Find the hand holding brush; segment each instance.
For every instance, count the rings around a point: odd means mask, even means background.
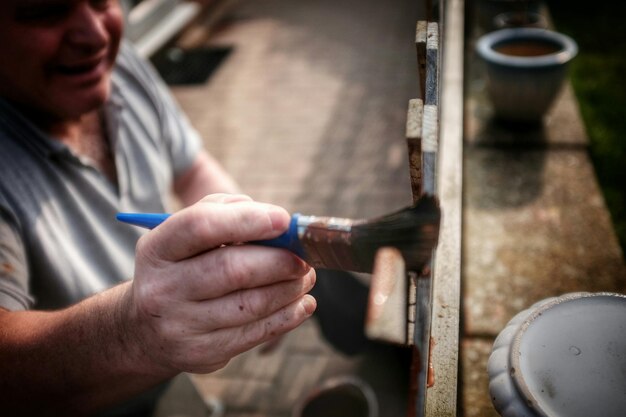
[[[434,248],[438,240],[440,218],[441,214],[436,197],[424,196],[412,206],[400,210],[380,217],[369,219],[351,219],[293,214],[288,231],[274,239],[248,243],[287,249],[296,254],[316,268],[338,269],[359,272],[371,272],[376,252],[382,247],[394,247],[401,251],[408,270],[421,270],[430,259]],[[119,213],[116,218],[123,222],[151,229],[165,221],[171,215],[164,213]]]

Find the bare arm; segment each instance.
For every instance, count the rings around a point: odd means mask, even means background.
[[[21,312],[10,312],[3,309],[0,313],[0,375],[0,401],[3,412],[13,415],[82,415],[106,405],[115,403],[140,392],[174,375],[172,371],[145,360],[139,353],[138,346],[130,340],[123,322],[124,307],[131,286],[128,282],[67,309],[56,312],[27,311]]]
[[[212,156],[203,150],[198,155],[190,168],[185,172],[177,177],[174,182],[174,191],[180,199],[184,206],[188,206],[198,201],[205,196],[209,194],[220,193],[226,193],[233,194],[240,193],[240,189],[234,180]]]
[[[0,403],[3,411],[13,415],[80,415],[130,397],[182,371],[206,373],[221,368],[234,356],[300,325],[315,310],[315,300],[306,294],[314,284],[316,274],[303,261],[284,250],[244,245],[223,245],[228,242],[247,241],[275,237],[287,228],[289,215],[278,207],[252,202],[247,196],[215,195],[175,214],[161,225],[140,239],[137,248],[135,278],[133,282],[120,285],[64,310],[53,312],[0,312]]]

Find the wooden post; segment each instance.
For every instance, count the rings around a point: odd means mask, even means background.
[[[417,69],[419,88],[420,88],[418,97],[424,102],[425,96],[426,72],[426,54],[427,32],[428,21],[418,21],[416,27],[416,32],[415,39],[417,58]]]
[[[424,100],[418,99],[409,101],[409,110],[407,114],[407,141],[409,152],[412,191],[414,202],[423,194],[435,195],[437,188],[437,180],[436,176],[439,127],[438,112],[439,84],[439,47],[438,24],[434,22],[418,22],[416,41],[418,52],[418,70],[423,88],[422,92]],[[417,400],[410,405],[409,416],[422,416],[425,408],[426,389],[432,376],[430,362],[431,354],[431,312],[434,301],[432,299],[432,271],[428,268],[424,271],[412,271],[409,275],[408,333],[414,344],[411,377],[411,395]]]
[[[365,327],[365,332],[368,338],[398,345],[407,345],[406,325],[407,319],[407,284],[404,260],[399,250],[391,247],[382,247],[376,254],[373,273],[371,280]]]
[[[434,372],[434,378],[425,393],[424,415],[428,417],[453,417],[457,415],[457,401],[460,309],[461,254],[462,230],[462,185],[463,163],[462,155],[463,141],[463,46],[464,0],[446,0],[442,6],[441,23],[445,33],[438,33],[443,39],[441,50],[441,75],[437,77],[437,82],[441,81],[437,100],[439,118],[436,148],[438,156],[437,161],[436,192],[439,197],[442,214],[439,242],[433,259],[430,332],[433,343],[429,350],[429,364]],[[426,107],[431,103],[425,102],[424,142],[426,142]]]
[[[434,22],[429,22],[427,33],[426,66],[426,87],[425,95],[422,140],[422,154],[423,164],[422,168],[423,182],[423,193],[434,194],[436,187],[436,166],[439,135],[438,104],[439,90],[438,86],[439,76],[439,60],[438,51],[439,43],[438,24]]]
[[[422,172],[422,130],[423,110],[424,108],[422,99],[410,99],[407,112],[406,134],[409,162],[409,169],[413,202],[417,202],[422,193],[423,188],[422,183],[423,179]]]

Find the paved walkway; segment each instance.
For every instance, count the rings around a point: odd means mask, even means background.
[[[239,2],[226,22],[210,39],[209,45],[235,47],[233,52],[204,87],[174,88],[176,96],[206,139],[206,146],[238,180],[245,191],[257,199],[281,204],[289,209],[312,213],[359,217],[381,214],[411,202],[404,138],[407,101],[415,96],[417,87],[415,56],[413,43],[415,19],[414,0],[375,1],[341,0],[295,1],[260,0],[252,2]]]
[[[205,85],[173,88],[176,97],[205,139],[206,148],[224,164],[246,192],[258,200],[279,204],[294,212],[359,218],[377,216],[411,204],[411,195],[405,137],[407,100],[416,97],[418,85],[414,44],[416,2],[412,0],[329,0],[303,1],[256,0],[252,2],[236,2],[224,22],[202,45],[235,47],[228,58]],[[352,356],[340,353],[322,339],[314,320],[287,336],[276,351],[264,355],[258,349],[234,360],[225,369],[214,374],[193,377],[196,387],[207,402],[220,401],[226,416],[289,416],[295,404],[320,383],[333,375],[356,374],[368,381],[379,395],[382,416],[404,416],[408,401],[409,357],[403,349],[380,346],[373,352]],[[199,408],[193,409],[188,405],[193,402],[186,389],[185,399],[186,413],[207,413]],[[170,403],[161,415],[176,413],[176,404]],[[178,380],[183,392],[188,381]],[[197,27],[183,41],[199,32]]]

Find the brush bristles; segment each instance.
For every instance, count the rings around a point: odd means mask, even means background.
[[[315,267],[348,270],[358,272],[371,272],[376,252],[383,247],[395,247],[402,253],[407,270],[420,271],[431,258],[433,249],[438,241],[440,217],[440,211],[436,198],[429,196],[424,196],[415,205],[382,217],[368,220],[349,221],[342,219],[343,224],[352,222],[351,228],[333,229],[328,218],[322,218],[308,225],[300,241],[306,253],[308,262]]]

